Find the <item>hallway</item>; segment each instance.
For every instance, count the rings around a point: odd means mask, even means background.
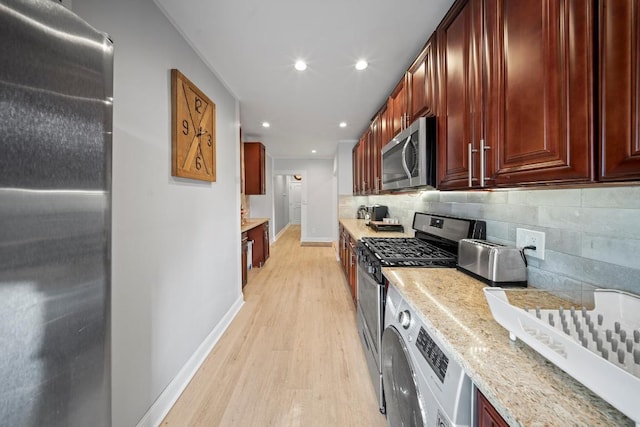
[[[163,422],[162,426],[385,426],[385,418],[379,412],[355,325],[355,309],[333,248],[327,247],[300,246],[300,226],[290,226],[271,248],[271,257],[263,268],[250,270],[248,284],[244,289],[245,304]]]

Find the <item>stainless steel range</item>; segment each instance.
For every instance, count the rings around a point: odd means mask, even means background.
[[[387,285],[381,272],[382,267],[422,267],[455,268],[457,262],[458,242],[465,238],[486,239],[486,225],[484,221],[473,220],[415,212],[412,227],[415,232],[415,238],[362,238],[357,247],[358,261],[357,296],[357,318],[359,334],[365,353],[370,374],[377,394],[380,411],[385,413],[382,379],[381,343],[384,326],[384,307]]]

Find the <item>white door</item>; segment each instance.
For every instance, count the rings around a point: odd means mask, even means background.
[[[289,182],[289,216],[291,224],[301,224],[301,192],[302,182]]]

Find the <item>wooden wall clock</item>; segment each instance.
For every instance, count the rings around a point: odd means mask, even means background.
[[[172,134],[172,175],[175,176],[212,182],[216,181],[216,152],[215,129],[215,104],[187,78],[176,69],[171,69]]]

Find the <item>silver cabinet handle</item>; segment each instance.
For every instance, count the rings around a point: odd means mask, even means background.
[[[468,159],[469,163],[468,174],[468,186],[471,187],[473,186],[473,153],[477,152],[478,150],[473,148],[473,147],[472,143],[468,143]]]
[[[485,187],[486,175],[486,150],[488,150],[492,147],[485,145],[485,140],[481,138],[480,143],[480,187]]]

